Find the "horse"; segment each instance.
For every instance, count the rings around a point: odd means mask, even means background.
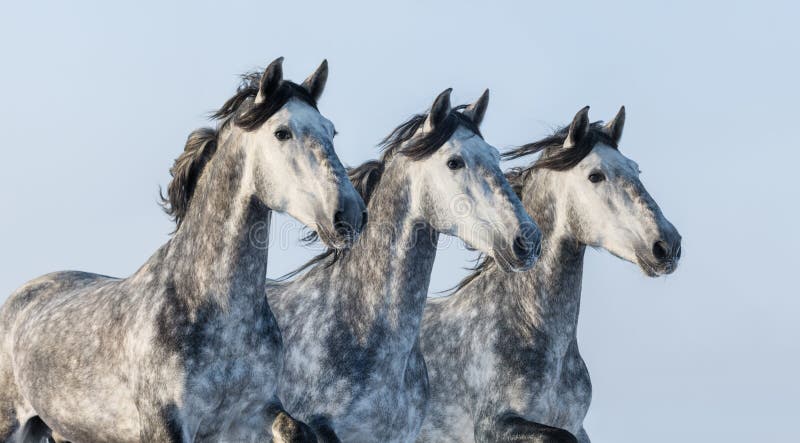
[[[589,123],[588,106],[579,111],[570,125],[547,137],[503,154],[511,159],[541,152],[540,158],[527,167],[513,169],[506,175],[543,232],[543,254],[531,271],[507,276],[489,257],[448,296],[430,299],[425,310],[420,343],[428,366],[431,389],[430,411],[420,435],[419,442],[469,441],[590,442],[582,424],[591,400],[590,375],[579,353],[576,335],[581,291],[584,252],[587,246],[603,249],[624,260],[637,264],[650,278],[674,272],[681,256],[681,237],[640,181],[638,165],[618,151],[625,120],[624,106],[610,123]]]
[[[0,441],[13,441],[29,430],[23,423],[41,421],[69,441],[120,442],[266,441],[316,441],[312,430],[286,413],[276,395],[282,367],[282,338],[265,296],[268,228],[272,211],[288,213],[316,231],[334,249],[352,243],[363,223],[365,204],[353,187],[333,149],[334,126],[316,107],[328,77],[326,61],[300,85],[283,79],[282,58],[277,58],[261,73],[245,74],[237,92],[214,115],[219,125],[193,131],[171,170],[172,177],[164,204],[177,226],[171,237],[132,276],[123,279],[76,271],[56,272],[34,279],[15,291],[0,309]]]
[[[321,435],[323,431],[349,442],[413,442],[424,417],[428,395],[427,375],[418,342],[419,329],[440,233],[458,236],[470,246],[494,257],[504,270],[519,271],[531,268],[539,253],[540,233],[499,169],[499,152],[484,140],[479,128],[488,104],[488,89],[474,104],[451,108],[449,88],[436,98],[428,113],[412,116],[382,141],[383,156],[349,171],[351,180],[367,203],[369,219],[362,234],[351,248],[321,254],[298,271],[308,271],[294,280],[269,284],[266,292],[283,333],[286,356],[279,396],[288,412],[310,424]]]

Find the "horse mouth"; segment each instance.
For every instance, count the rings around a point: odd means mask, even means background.
[[[350,235],[344,235],[336,230],[334,229],[329,229],[318,224],[316,231],[323,243],[324,243],[329,247],[335,249],[343,249],[351,245],[355,239]]]
[[[653,278],[671,274],[677,269],[678,264],[677,260],[671,259],[657,262],[648,259],[639,254],[636,254],[637,260],[637,264],[642,271],[649,277]]]
[[[519,272],[531,269],[535,260],[531,259],[531,260],[522,261],[509,257],[508,254],[501,250],[495,250],[494,258],[497,263],[504,272]]]

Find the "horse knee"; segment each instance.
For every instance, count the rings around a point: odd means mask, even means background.
[[[278,443],[318,443],[314,433],[308,425],[292,418],[287,412],[280,411],[273,422],[272,426],[273,442]]]

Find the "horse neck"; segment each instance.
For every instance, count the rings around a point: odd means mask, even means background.
[[[236,301],[257,305],[264,299],[267,259],[267,237],[271,212],[255,195],[251,182],[245,180],[254,174],[240,145],[243,141],[238,128],[225,131],[226,139],[220,139],[219,149],[209,162],[200,177],[185,217],[167,247],[164,258],[167,284],[173,284],[177,294],[191,306],[197,307],[207,302],[215,302],[224,307]]]
[[[359,315],[350,320],[357,335],[380,337],[380,345],[383,349],[405,353],[410,352],[418,335],[435,257],[438,234],[428,223],[411,214],[409,206],[411,199],[407,180],[398,168],[388,168],[369,201],[368,211],[370,218],[358,242],[340,262],[342,276],[346,281],[346,289],[338,292]]]
[[[562,189],[555,180],[557,172],[545,170],[532,170],[524,183],[522,201],[528,213],[532,215],[543,234],[542,255],[530,271],[503,275],[499,278],[510,280],[507,291],[502,295],[512,299],[504,301],[523,308],[516,311],[521,315],[525,316],[524,323],[550,335],[554,341],[574,339],[579,315],[584,253],[585,245],[576,240],[572,233],[577,231],[571,225],[574,221],[565,196],[559,194]]]

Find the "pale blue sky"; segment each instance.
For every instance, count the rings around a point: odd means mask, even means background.
[[[157,205],[158,186],[167,184],[169,167],[192,129],[205,124],[207,112],[219,106],[235,89],[238,74],[284,55],[286,77],[300,81],[326,57],[330,63],[330,79],[319,109],[338,126],[337,150],[344,162],[352,166],[376,155],[375,142],[412,113],[424,110],[440,90],[453,86],[455,102],[472,101],[488,86],[493,94],[482,132],[499,149],[535,140],[588,104],[593,119],[609,119],[623,103],[629,113],[621,149],[640,164],[644,182],[684,238],[684,259],[676,274],[657,280],[645,278],[634,266],[601,252],[588,251],[579,336],[595,389],[586,427],[595,442],[752,441],[800,441],[797,419],[800,394],[800,294],[795,283],[798,266],[798,136],[800,8],[791,2],[518,2],[421,2],[384,5],[372,1],[344,6],[336,2],[286,2],[272,7],[263,2],[142,2],[53,3],[4,1],[0,18],[0,153],[0,300],[28,279],[53,270],[78,269],[119,276],[131,274],[168,236],[172,225]],[[438,256],[431,291],[452,287],[472,255],[454,242]],[[290,229],[288,240],[277,242],[271,253],[270,276],[281,275],[313,253],[296,245],[297,231]],[[285,228],[285,218],[277,218],[273,233]]]

